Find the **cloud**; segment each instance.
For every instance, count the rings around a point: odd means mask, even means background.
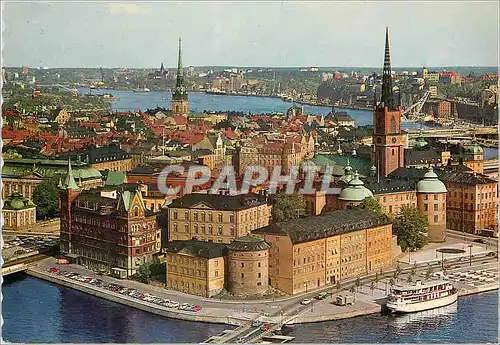
[[[149,8],[149,6],[145,4],[129,3],[119,3],[114,2],[106,4],[110,14],[122,14],[124,13],[129,14],[135,14],[147,12]]]

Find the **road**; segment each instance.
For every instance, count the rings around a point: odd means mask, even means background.
[[[497,253],[498,251],[498,238],[490,238],[482,236],[476,235],[471,234],[453,230],[446,229],[446,236],[455,239],[463,240],[466,242],[472,242],[476,245],[481,245],[485,246],[487,250],[493,250],[493,248],[496,248]],[[473,242],[473,241],[479,239],[486,240],[486,244],[482,244],[477,242]]]

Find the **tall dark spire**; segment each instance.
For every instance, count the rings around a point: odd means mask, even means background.
[[[177,78],[176,82],[176,86],[173,93],[173,99],[182,100],[187,100],[187,93],[184,84],[184,79],[182,63],[181,41],[181,37],[179,37],[178,57]]]
[[[177,81],[176,86],[178,87],[183,86],[184,83],[182,61],[181,42],[181,37],[179,37],[178,56],[177,78]]]
[[[395,110],[394,100],[392,86],[392,79],[390,57],[390,53],[389,38],[388,29],[386,26],[386,32],[385,51],[383,72],[381,101],[383,105],[388,107],[389,110]]]

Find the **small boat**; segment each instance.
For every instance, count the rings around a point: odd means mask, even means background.
[[[396,313],[409,313],[422,311],[432,309],[449,305],[456,302],[458,298],[458,290],[446,279],[430,280],[423,283],[419,280],[414,283],[392,286],[390,292],[386,305],[389,310]]]
[[[144,89],[143,87],[142,89],[138,87],[137,89],[133,89],[133,92],[150,92],[150,89],[145,86],[144,85]]]

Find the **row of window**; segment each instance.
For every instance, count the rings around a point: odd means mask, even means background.
[[[387,200],[391,201],[395,201],[414,200],[415,198],[415,194],[413,193],[411,193],[411,199],[410,197],[410,193],[405,193],[407,194],[398,195],[388,196],[390,197],[383,196],[382,198],[382,202],[386,204]]]

